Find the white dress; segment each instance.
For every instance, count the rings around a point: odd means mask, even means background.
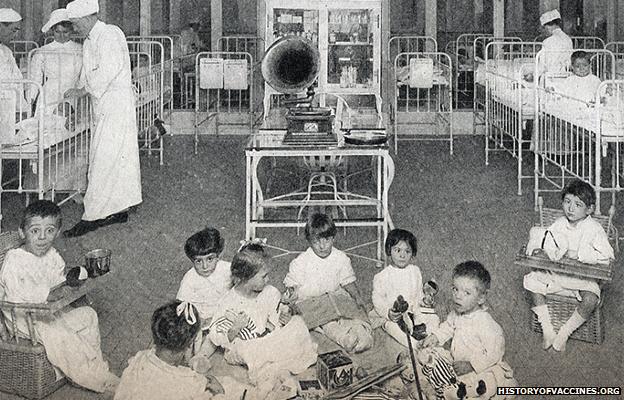
[[[89,33],[83,45],[83,73],[80,80],[93,98],[96,122],[96,128],[92,138],[89,158],[88,185],[84,199],[85,210],[82,219],[88,221],[101,219],[124,210],[142,202],[138,139],[134,93],[132,89],[129,53],[124,34],[118,27],[97,21]]]
[[[0,43],[0,81],[5,80],[22,80],[23,76],[15,60],[13,53],[10,48]],[[16,96],[15,111],[20,111],[20,105],[23,112],[28,111],[28,105],[24,97],[23,91],[29,88],[16,84],[5,84],[0,86],[0,90],[4,91],[8,88],[12,93],[16,93],[20,98],[19,100]]]
[[[65,91],[79,85],[80,76],[82,65],[82,45],[72,41],[68,41],[64,43],[54,41],[36,50],[29,65],[29,79],[43,85],[42,88],[45,99],[45,108],[46,114],[50,114],[56,110],[58,104],[63,101]],[[42,96],[38,96],[36,109],[39,113],[43,107]],[[35,96],[31,93],[28,99],[32,102]]]
[[[291,287],[295,288],[300,300],[320,296],[326,293],[337,292],[347,294],[342,287],[355,282],[356,277],[352,267],[350,258],[341,250],[333,248],[329,256],[325,258],[318,257],[310,247],[290,263],[289,270],[284,280],[285,287]],[[357,352],[369,349],[373,345],[372,329],[369,323],[356,319],[343,319],[327,323],[320,328],[321,332],[341,346]]]
[[[222,298],[214,315],[213,324],[210,329],[209,336],[215,345],[226,349],[225,358],[229,363],[247,365],[250,381],[256,385],[260,385],[263,379],[276,379],[275,375],[281,371],[286,370],[293,374],[300,374],[316,362],[317,354],[317,346],[313,341],[305,324],[299,316],[293,316],[286,326],[280,327],[277,309],[280,302],[281,295],[275,287],[267,285],[256,298],[248,298],[241,295],[233,288]],[[230,342],[227,336],[228,326],[218,323],[225,318],[227,310],[236,313],[243,312],[250,318],[244,335],[240,334]],[[270,324],[274,327],[270,332]]]
[[[116,382],[118,378],[111,374],[101,352],[98,320],[96,312],[91,307],[80,307],[57,313],[52,320],[35,320],[35,331],[37,340],[43,344],[49,361],[74,382],[79,385],[101,393]],[[65,263],[56,250],[52,248],[43,257],[38,257],[18,247],[7,252],[0,276],[0,290],[4,301],[19,303],[45,303],[51,289],[65,280],[64,273]],[[18,335],[28,338],[28,329],[24,317],[18,315]],[[10,314],[6,313],[7,321],[11,320]]]
[[[542,62],[539,67],[540,69],[540,73],[564,73],[569,67],[571,62],[570,57],[573,50],[573,45],[572,41],[568,35],[560,29],[555,29],[551,35],[543,41],[542,50],[544,52]]]
[[[383,270],[375,275],[373,281],[372,301],[374,308],[373,313],[370,314],[371,318],[375,318],[380,319],[383,329],[392,337],[404,346],[407,346],[407,339],[405,333],[399,328],[398,324],[388,319],[388,311],[393,305],[400,294],[408,303],[408,312],[413,313],[413,319],[415,324],[425,323],[427,331],[430,332],[438,326],[439,322],[439,318],[435,313],[427,314],[421,313],[421,303],[423,296],[422,287],[423,285],[421,271],[416,265],[411,264],[403,268],[398,268],[391,265],[386,266]]]
[[[192,303],[197,309],[203,321],[208,321],[212,318],[215,311],[220,300],[231,289],[231,263],[225,261],[219,260],[213,273],[207,277],[202,277],[192,268],[185,274],[182,280],[176,297],[180,300]]]

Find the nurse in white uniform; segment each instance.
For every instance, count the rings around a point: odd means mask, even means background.
[[[0,8],[0,81],[5,80],[22,80],[23,76],[15,60],[12,50],[8,47],[11,41],[14,40],[20,29],[22,16],[11,8]],[[23,93],[24,87],[20,85],[14,85],[4,84],[1,89],[5,90],[15,88],[19,94],[20,99],[16,103],[16,111],[28,111],[27,104],[24,98]]]
[[[52,12],[48,21],[41,29],[44,34],[51,30],[54,35],[54,41],[38,49],[34,54],[29,66],[29,79],[43,85],[45,106],[42,101],[42,97],[38,96],[36,109],[38,113],[44,110],[46,114],[54,113],[63,100],[65,91],[78,85],[82,63],[82,45],[71,40],[69,36],[73,29],[68,17],[66,9],[57,9]],[[35,101],[35,96],[30,95],[29,101]]]
[[[561,29],[561,16],[558,10],[550,10],[541,15],[540,22],[546,32],[549,36],[543,42],[542,50],[545,52],[543,62],[540,66],[540,73],[561,73],[567,71],[570,65],[570,57],[572,53],[573,45],[571,38]]]
[[[83,70],[81,77],[82,89],[71,89],[64,94],[69,97],[83,94],[85,90],[91,95],[94,106],[96,125],[91,144],[89,157],[88,184],[84,199],[84,213],[80,222],[63,234],[67,237],[80,236],[104,226],[127,222],[129,208],[142,202],[139,155],[135,109],[135,100],[131,81],[130,58],[125,36],[117,26],[106,24],[98,20],[99,7],[97,0],[74,0],[67,5],[68,16],[77,32],[86,36],[83,46]]]

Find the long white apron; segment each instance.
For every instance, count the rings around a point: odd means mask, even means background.
[[[96,122],[96,127],[92,138],[89,156],[88,184],[84,200],[85,211],[82,219],[90,221],[104,218],[138,204],[142,201],[141,189],[140,168],[134,95],[131,87],[107,90],[100,99],[93,99]]]
[[[129,52],[124,34],[118,27],[97,21],[83,44],[83,72],[81,80],[92,97],[94,107],[96,127],[92,137],[89,156],[88,185],[84,200],[85,211],[82,219],[88,221],[101,219],[124,210],[142,202],[137,128],[135,110],[135,102],[131,81]]]

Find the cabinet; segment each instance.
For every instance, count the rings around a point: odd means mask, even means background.
[[[318,45],[320,56],[320,70],[316,85],[316,92],[321,94],[322,106],[325,101],[325,93],[341,95],[373,95],[380,99],[381,59],[381,0],[266,0],[266,49],[278,38],[288,35],[305,37]],[[265,113],[270,107],[271,97],[277,93],[269,86],[265,84]]]

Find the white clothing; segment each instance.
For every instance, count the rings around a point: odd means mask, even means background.
[[[563,237],[568,243],[567,257],[590,264],[607,263],[614,259],[614,253],[607,236],[602,226],[589,215],[574,226],[570,224],[566,217],[562,216],[556,220],[548,229],[556,237]],[[589,291],[600,297],[601,293],[599,285],[593,280],[545,271],[533,271],[524,276],[523,287],[532,292],[544,295],[551,294],[557,294],[577,298],[580,302],[581,298],[579,291]]]
[[[9,23],[14,22],[18,22],[22,20],[22,18],[20,14],[14,10],[10,8],[0,8],[0,22],[4,22]]]
[[[450,351],[455,361],[468,361],[477,374],[501,362],[504,355],[505,347],[504,333],[501,327],[485,309],[479,309],[470,313],[459,315],[454,311],[449,314],[446,321],[440,324],[439,329],[434,332],[441,346],[452,338]]]
[[[293,316],[286,326],[280,327],[277,309],[280,303],[281,295],[275,287],[267,285],[256,298],[248,298],[241,295],[233,288],[222,298],[214,315],[213,322],[226,316],[227,310],[236,313],[243,312],[248,316],[251,322],[247,327],[256,338],[244,340],[237,336],[231,343],[228,339],[226,331],[211,327],[209,337],[215,345],[226,348],[225,359],[231,363],[241,363],[248,367],[250,380],[255,384],[260,384],[259,379],[268,377],[262,372],[268,369],[274,372],[282,370],[287,370],[294,374],[300,373],[316,362],[317,352],[317,346],[312,340],[304,321],[298,316]],[[270,323],[274,327],[267,335]]]
[[[322,258],[318,257],[310,247],[307,250],[291,261],[288,272],[284,280],[285,287],[294,287],[298,296],[298,300],[304,300],[308,298],[320,296],[326,293],[341,292],[346,292],[342,287],[356,281],[356,277],[352,267],[350,258],[343,251],[333,248],[329,256]],[[372,329],[368,323],[357,319],[343,319],[330,322],[317,329],[341,346],[357,352],[366,350],[373,345]]]
[[[562,73],[569,69],[570,63],[570,58],[573,48],[573,43],[569,36],[559,28],[558,28],[553,31],[552,35],[547,38],[543,41],[542,50],[544,52],[542,62],[539,67],[540,75],[545,72],[552,73]]]
[[[115,394],[114,400],[190,400],[209,399],[213,397],[211,393],[206,391],[207,378],[184,366],[173,366],[163,361],[155,355],[155,349],[140,351],[128,361],[128,366],[122,374],[121,380]]]
[[[310,247],[307,250],[291,261],[288,272],[284,280],[285,287],[295,287],[298,296],[298,300],[304,300],[311,297],[315,297],[340,290],[342,286],[345,286],[356,281],[356,277],[352,267],[350,258],[343,251],[333,248],[329,256],[325,258],[318,257]]]
[[[45,99],[45,110],[46,114],[50,114],[55,111],[59,103],[63,101],[65,91],[78,86],[79,82],[82,65],[82,45],[73,41],[68,41],[64,43],[54,41],[36,50],[29,66],[29,79],[41,84]],[[36,113],[41,113],[43,105],[42,98],[40,94],[37,99]],[[29,101],[34,101],[34,97],[31,93]]]
[[[422,276],[419,267],[411,264],[403,268],[397,268],[391,265],[386,266],[383,270],[376,274],[373,279],[372,300],[375,310],[379,316],[387,318],[388,310],[391,309],[398,296],[401,295],[407,301],[409,306],[408,311],[414,314],[416,319],[423,296],[422,287]]]
[[[79,18],[93,14],[98,13],[99,11],[99,7],[98,0],[75,0],[66,5],[67,13],[68,18]]]
[[[104,361],[100,347],[100,338],[97,315],[91,307],[81,307],[59,312],[50,320],[35,320],[35,332],[37,341],[43,344],[49,361],[76,384],[101,393],[116,382],[117,378],[109,372],[108,364]],[[56,250],[52,248],[43,257],[38,257],[21,248],[7,251],[0,275],[0,285],[3,300],[18,303],[44,303],[53,287],[65,281],[64,273],[65,263]],[[28,338],[28,329],[24,316],[18,316],[18,335]]]
[[[557,237],[566,237],[568,244],[568,249],[567,256],[585,263],[608,263],[614,259],[614,252],[604,228],[596,220],[589,216],[572,226],[564,215],[555,221],[548,229]]]
[[[255,298],[248,298],[241,295],[233,288],[228,291],[222,298],[218,305],[213,317],[213,321],[226,316],[226,311],[232,311],[235,313],[244,312],[250,319],[253,323],[253,327],[249,326],[252,332],[258,335],[263,335],[268,328],[269,322],[275,326],[279,325],[277,308],[281,299],[281,295],[277,289],[271,285],[267,285]],[[220,332],[215,329],[211,329],[209,335],[214,344],[221,347],[226,348],[230,348],[230,343],[227,337],[227,332]]]
[[[589,75],[582,77],[575,75],[571,75],[556,84],[555,89],[566,96],[581,100],[587,103],[595,101],[596,92],[601,83],[601,79],[591,73]]]
[[[219,302],[222,298],[231,288],[231,263],[221,260],[219,260],[213,273],[207,277],[203,277],[198,274],[194,268],[190,269],[184,276],[181,282],[176,298],[180,300],[192,303],[197,309],[202,320],[207,321],[212,318]]]
[[[0,42],[0,82],[4,80],[22,80],[23,76],[17,64],[11,49]],[[20,111],[24,112],[29,111],[27,103],[25,100],[23,91],[28,88],[18,84],[0,84],[0,90],[4,91],[6,90],[10,90],[17,93],[16,100],[16,111]]]
[[[134,95],[131,79],[129,52],[123,32],[116,26],[97,21],[88,35],[83,45],[83,72],[80,77],[87,91],[91,94],[94,106],[96,126],[92,139],[89,157],[88,185],[84,198],[85,210],[82,219],[88,221],[100,219],[125,210],[142,202],[140,170]]]

